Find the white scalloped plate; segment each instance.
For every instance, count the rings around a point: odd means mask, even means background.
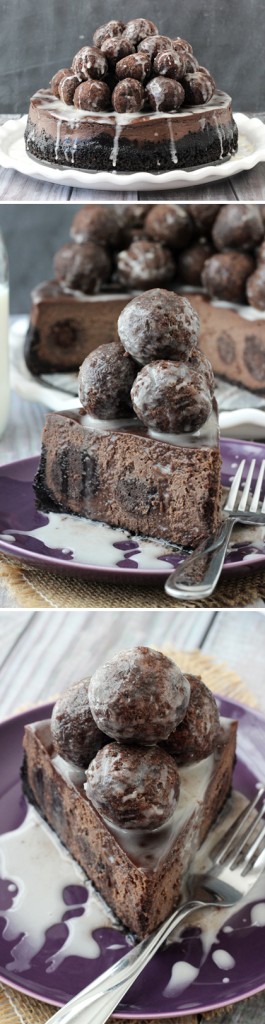
[[[35,377],[28,371],[24,358],[24,341],[29,318],[25,315],[13,322],[10,331],[11,385],[20,396],[30,401],[40,402],[53,411],[66,410],[70,408],[79,408],[80,404],[79,400],[76,396],[77,386],[77,374],[54,374]],[[254,395],[250,391],[238,388],[222,381],[218,378],[216,393],[219,409],[219,421],[222,435],[245,440],[265,440],[265,396]]]
[[[265,160],[265,125],[257,118],[251,118],[243,114],[234,114],[239,132],[239,145],[237,154],[223,163],[187,170],[175,170],[158,174],[144,172],[123,174],[115,171],[110,172],[84,171],[78,169],[58,167],[43,163],[28,155],[25,148],[24,133],[27,120],[27,114],[16,120],[9,120],[0,127],[0,165],[14,169],[28,176],[43,181],[48,181],[67,186],[114,190],[152,190],[191,186],[223,179],[252,168],[260,162]]]

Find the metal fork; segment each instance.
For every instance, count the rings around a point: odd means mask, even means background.
[[[209,872],[200,875],[190,874],[188,888],[190,899],[183,904],[151,935],[134,947],[113,966],[89,985],[50,1018],[50,1024],[70,1024],[74,1022],[81,1024],[104,1024],[127,991],[173,930],[195,909],[220,906],[232,906],[249,893],[265,867],[265,820],[263,816],[265,809],[264,802],[253,817],[253,813],[265,791],[265,785],[258,783],[255,797],[238,817],[223,839],[211,851],[212,868]]]
[[[257,461],[253,458],[247,470],[247,474],[241,497],[239,493],[242,486],[242,482],[245,465],[245,458],[240,464],[232,482],[227,500],[224,506],[223,511],[225,518],[216,533],[201,543],[171,574],[165,582],[165,591],[167,595],[178,599],[197,600],[205,598],[211,595],[216,586],[222,570],[225,557],[233,526],[237,523],[256,526],[265,524],[265,497],[261,505],[260,501],[265,471],[265,459],[261,463],[252,499],[251,490]]]

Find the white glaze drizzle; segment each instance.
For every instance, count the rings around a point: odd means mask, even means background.
[[[168,118],[169,141],[170,146],[170,150],[172,162],[176,165],[178,164],[178,159],[176,149],[176,145],[174,137],[173,127],[171,118]]]
[[[130,558],[136,567],[143,569],[162,569],[163,559],[179,548],[162,540],[152,540],[130,535],[124,530],[72,515],[51,512],[43,517],[43,525],[31,531],[14,531],[12,536],[9,531],[1,533],[0,539],[12,543],[20,536],[25,537],[30,536],[42,541],[47,549],[57,549],[70,551],[74,561],[88,565],[114,567],[126,558]],[[118,544],[132,541],[125,550],[113,546]]]
[[[26,817],[19,828],[0,837],[0,862],[1,876],[12,880],[18,891],[10,908],[2,914],[6,922],[3,935],[8,942],[15,940],[12,949],[12,958],[8,966],[10,972],[22,973],[30,968],[32,958],[43,946],[46,931],[53,925],[62,921],[63,916],[70,907],[63,901],[63,889],[68,886],[84,886],[89,896],[82,916],[71,918],[67,923],[67,936],[60,949],[52,959],[46,958],[46,970],[52,973],[67,955],[80,956],[92,959],[100,956],[100,947],[92,935],[96,928],[116,927],[116,922],[111,912],[97,894],[82,870],[62,845],[56,835],[42,819],[33,807],[28,807]]]

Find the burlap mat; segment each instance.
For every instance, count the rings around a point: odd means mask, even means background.
[[[231,671],[225,663],[216,664],[211,657],[196,650],[192,652],[180,652],[168,646],[165,652],[180,665],[184,671],[201,674],[205,682],[212,690],[217,691],[224,696],[229,696],[253,707],[257,706],[257,702],[236,673]],[[56,1010],[53,1006],[28,997],[12,988],[0,984],[0,1024],[45,1024]],[[199,1024],[203,1021],[209,1021],[214,1024],[252,1024],[265,1019],[265,992],[234,1005],[229,1005],[220,1010],[198,1015],[178,1016],[178,1024]],[[154,1021],[142,1019],[141,1024],[165,1024],[157,1019]],[[167,1018],[167,1024],[174,1024],[175,1018]],[[108,1024],[114,1023],[114,1018],[110,1018]],[[88,1024],[92,1024],[92,1019],[88,1019]],[[128,1024],[125,1020],[119,1024]]]
[[[175,601],[164,594],[163,585],[152,587],[140,585],[135,586],[125,583],[102,583],[91,579],[85,580],[35,569],[25,564],[19,563],[0,556],[0,575],[1,581],[11,599],[24,608],[43,608],[47,607],[62,608],[118,608],[138,607],[145,608],[158,608],[187,607],[187,602]],[[261,600],[265,601],[265,573],[260,570],[248,571],[242,575],[230,575],[222,578],[212,597],[200,602],[188,602],[188,607],[222,608],[231,607],[249,607]]]

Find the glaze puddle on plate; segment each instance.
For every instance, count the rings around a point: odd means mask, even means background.
[[[116,578],[137,583],[145,582],[162,583],[183,557],[182,549],[169,543],[130,535],[127,531],[92,522],[81,518],[57,513],[43,514],[36,508],[33,483],[38,464],[38,458],[30,458],[0,468],[0,550],[25,562],[70,575],[110,579]],[[247,529],[240,527],[233,532],[223,571],[245,571],[250,566],[265,565],[265,531],[260,527]],[[222,467],[222,481],[224,489],[229,488],[239,462],[244,458],[248,464],[253,457],[257,460],[254,482],[256,481],[260,464],[265,455],[265,448],[262,444],[228,439],[221,439]]]
[[[21,793],[19,773],[22,756],[22,740],[25,723],[50,717],[52,705],[35,708],[0,725],[0,875],[0,975],[4,981],[42,999],[61,1004],[122,956],[131,944],[131,937],[117,923],[109,910],[47,825],[43,823],[35,811],[29,810]],[[183,1013],[196,1012],[233,1002],[265,987],[264,949],[265,933],[265,874],[255,888],[247,905],[195,915],[155,958],[124,998],[117,1015],[124,1018],[171,1017]],[[233,777],[233,787],[247,798],[253,797],[257,780],[265,777],[265,718],[235,702],[218,698],[221,715],[239,721],[238,758]],[[207,855],[207,840],[199,855],[204,863]],[[235,797],[237,811],[243,796]]]

